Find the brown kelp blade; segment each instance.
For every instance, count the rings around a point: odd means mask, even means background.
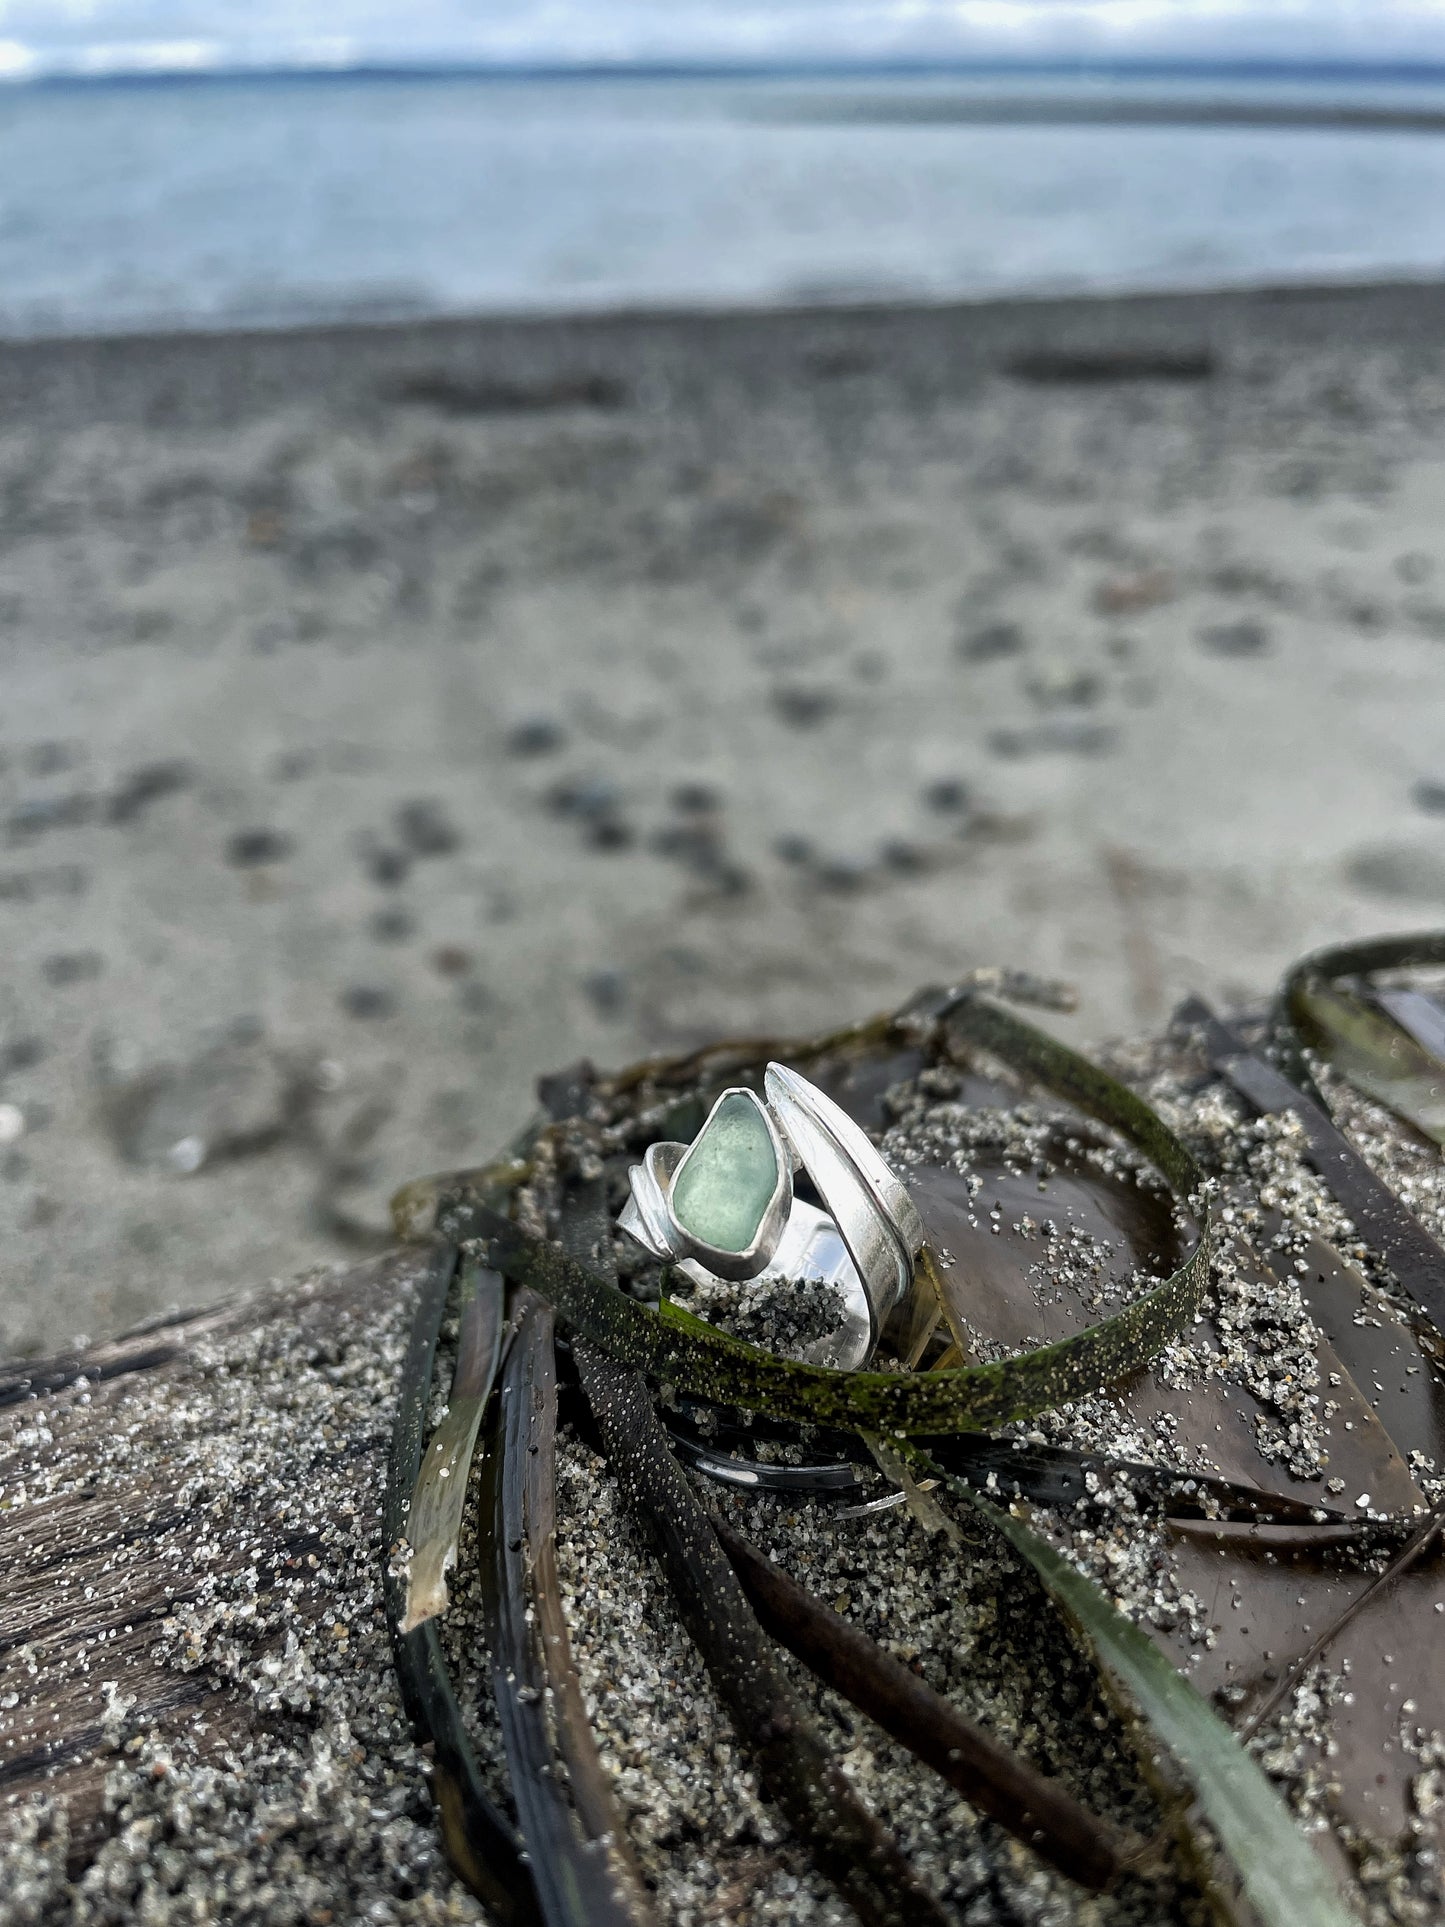
[[[498,1411],[484,1462],[479,1558],[492,1680],[518,1822],[546,1927],[638,1927],[651,1919],[650,1903],[626,1847],[625,1827],[600,1766],[571,1665],[555,1564],[553,1514],[556,1396],[552,1308],[533,1298],[521,1304],[499,1391]],[[551,1712],[565,1738],[554,1744]]]
[[[1303,1039],[1356,1087],[1441,1144],[1445,1144],[1445,1063],[1421,1046],[1416,1037],[1379,1004],[1368,1000],[1346,985],[1308,977],[1296,985],[1289,1008]]]
[[[1041,1773],[992,1738],[908,1668],[786,1574],[725,1522],[715,1522],[715,1530],[765,1630],[813,1671],[942,1776],[968,1800],[1072,1878],[1095,1890],[1111,1885],[1142,1845],[1075,1800],[1057,1779]]]
[[[459,1875],[505,1927],[540,1927],[542,1916],[515,1831],[488,1796],[464,1725],[433,1620],[404,1635],[399,1628],[405,1609],[405,1578],[389,1555],[385,1580],[386,1615],[405,1712],[418,1740],[433,1750],[432,1786],[448,1857]],[[419,1292],[402,1373],[383,1504],[383,1532],[387,1548],[398,1549],[406,1538],[408,1505],[417,1477],[438,1337],[457,1261],[456,1246],[439,1244],[432,1255]]]
[[[407,1514],[407,1536],[411,1549],[405,1610],[399,1630],[406,1635],[449,1606],[446,1575],[455,1562],[473,1452],[480,1423],[492,1389],[501,1354],[505,1296],[502,1278],[468,1257],[463,1264],[461,1289],[463,1302],[456,1359],[447,1410],[424,1455]]]

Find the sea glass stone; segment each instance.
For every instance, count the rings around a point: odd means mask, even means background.
[[[778,1163],[770,1132],[756,1100],[746,1093],[735,1092],[724,1095],[679,1167],[671,1192],[672,1213],[677,1223],[690,1237],[721,1250],[741,1254],[753,1244],[778,1184]]]

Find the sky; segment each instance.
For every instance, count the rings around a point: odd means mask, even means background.
[[[0,75],[18,79],[41,72],[185,71],[237,66],[397,64],[444,62],[515,63],[930,59],[1236,59],[1364,62],[1445,62],[1445,0],[0,0]]]

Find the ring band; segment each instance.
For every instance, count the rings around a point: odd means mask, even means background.
[[[845,1303],[844,1330],[816,1343],[817,1361],[855,1369],[873,1353],[888,1315],[908,1291],[925,1232],[913,1199],[857,1124],[819,1088],[780,1063],[767,1064],[763,1098],[744,1086],[724,1090],[692,1144],[654,1143],[629,1174],[631,1195],[617,1223],[653,1257],[672,1262],[700,1281],[758,1278],[818,1279],[835,1285]],[[804,1170],[822,1202],[822,1210],[793,1194],[793,1170]]]

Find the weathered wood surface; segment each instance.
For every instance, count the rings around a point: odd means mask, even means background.
[[[0,1802],[12,1809],[39,1794],[65,1810],[70,1871],[83,1867],[108,1829],[105,1779],[127,1746],[182,1744],[192,1760],[220,1759],[284,1704],[297,1711],[308,1689],[289,1691],[286,1626],[301,1651],[317,1635],[339,1656],[363,1642],[373,1663],[386,1651],[380,1608],[380,1504],[397,1350],[418,1263],[401,1254],[162,1322],[93,1349],[0,1371]],[[213,1632],[228,1616],[259,1636],[199,1649],[197,1623]],[[373,1603],[366,1625],[340,1618],[361,1596]],[[270,1658],[275,1694],[257,1690]]]

